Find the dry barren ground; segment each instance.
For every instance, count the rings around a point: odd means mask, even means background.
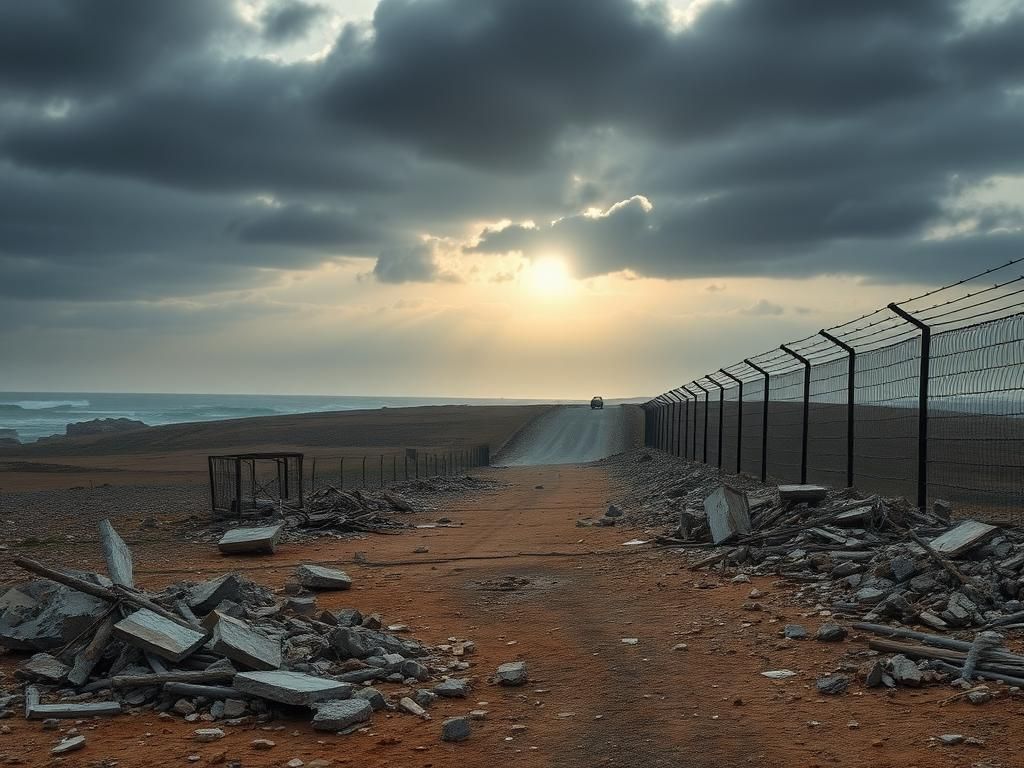
[[[320,605],[382,611],[387,622],[409,623],[418,639],[435,644],[455,635],[475,639],[479,650],[473,659],[474,691],[468,700],[440,700],[432,709],[432,722],[378,712],[367,732],[341,737],[314,732],[306,719],[277,724],[272,732],[239,726],[215,744],[195,744],[189,737],[196,726],[143,713],[75,724],[87,737],[87,748],[64,759],[68,766],[212,765],[239,759],[244,766],[282,766],[292,758],[329,760],[332,765],[456,768],[505,764],[520,766],[880,766],[1020,766],[1017,731],[1024,704],[1005,696],[979,709],[961,701],[942,706],[948,687],[886,692],[853,686],[845,696],[821,698],[814,689],[815,676],[837,668],[847,652],[862,650],[855,637],[840,644],[783,641],[779,630],[788,621],[799,620],[812,631],[821,620],[789,603],[790,586],[766,578],[736,585],[723,576],[689,573],[680,554],[621,545],[635,533],[611,528],[575,528],[576,518],[601,514],[617,492],[606,470],[598,466],[551,466],[483,471],[509,485],[415,518],[425,522],[443,514],[465,525],[347,541],[325,539],[311,545],[283,547],[273,559],[224,558],[165,529],[159,535],[129,527],[124,534],[135,550],[139,580],[145,587],[234,569],[279,587],[299,562],[342,563],[357,582],[354,591],[322,596]],[[0,736],[0,763],[46,766],[59,734],[14,717]],[[477,708],[490,712],[466,743],[440,743],[440,720]],[[525,688],[497,688],[486,681],[499,662],[526,659],[533,679]],[[985,740],[983,746],[939,747],[930,738],[945,733],[960,733]],[[97,566],[94,547],[76,547],[68,565]],[[764,591],[762,612],[741,609],[752,586]],[[798,677],[771,682],[758,673],[779,667],[797,670]],[[10,682],[16,659],[0,656],[0,689]],[[249,747],[254,738],[271,738],[277,745],[266,753]],[[60,548],[35,554],[43,560],[61,560]],[[353,563],[355,552],[365,551],[369,564]],[[383,685],[391,697],[400,687]]]

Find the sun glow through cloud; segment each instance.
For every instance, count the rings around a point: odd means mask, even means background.
[[[544,256],[533,261],[527,271],[527,285],[532,295],[551,298],[565,297],[571,290],[573,280],[565,260],[557,256]]]

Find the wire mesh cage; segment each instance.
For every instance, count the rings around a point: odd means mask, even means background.
[[[240,518],[261,516],[285,509],[303,509],[303,453],[250,453],[247,454],[208,456],[212,508],[214,516]]]

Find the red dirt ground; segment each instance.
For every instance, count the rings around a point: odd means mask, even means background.
[[[81,729],[89,744],[60,763],[69,766],[187,766],[189,755],[200,755],[199,767],[239,759],[244,766],[282,766],[292,758],[329,760],[332,765],[407,768],[468,768],[506,763],[518,766],[674,766],[727,768],[734,766],[900,766],[1021,766],[1017,731],[1024,704],[1008,695],[979,708],[960,701],[941,706],[953,689],[939,687],[891,692],[868,690],[855,681],[846,696],[820,697],[813,687],[816,676],[859,661],[845,654],[864,651],[855,638],[839,644],[785,641],[779,636],[786,621],[800,621],[812,631],[824,620],[792,605],[793,586],[767,578],[735,585],[725,576],[690,573],[679,553],[621,546],[638,531],[574,527],[576,518],[601,514],[617,492],[603,468],[562,466],[483,471],[510,486],[416,518],[421,523],[444,515],[465,525],[347,541],[325,539],[312,546],[283,546],[272,559],[224,558],[207,547],[125,535],[135,550],[139,582],[149,587],[235,568],[271,586],[283,584],[297,562],[342,563],[358,585],[352,592],[322,595],[319,604],[330,609],[347,605],[382,612],[386,622],[409,623],[418,639],[436,644],[453,635],[475,640],[478,649],[471,672],[475,688],[469,700],[439,700],[426,723],[405,715],[376,714],[368,731],[343,737],[315,733],[306,720],[274,724],[280,730],[226,726],[227,738],[210,745],[191,742],[194,725],[148,713],[62,725]],[[50,766],[49,750],[60,738],[37,723],[12,717],[0,739],[0,763]],[[441,719],[477,708],[490,711],[466,743],[439,742]],[[531,683],[519,689],[498,688],[486,682],[498,663],[520,659],[528,661]],[[945,732],[983,738],[984,746],[939,747],[929,739]],[[510,575],[530,581],[516,592],[492,591],[481,587]],[[9,687],[16,658],[0,655],[0,688]],[[764,591],[762,612],[741,608],[754,586]],[[800,673],[787,681],[770,681],[760,671],[787,667]],[[254,738],[272,738],[278,745],[266,753],[249,747]],[[354,564],[356,551],[364,551],[371,565]],[[621,643],[627,636],[640,639],[636,646]],[[382,685],[391,696],[402,687]],[[422,544],[429,553],[412,554]]]

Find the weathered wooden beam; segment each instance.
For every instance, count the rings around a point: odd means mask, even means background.
[[[116,619],[115,615],[108,615],[102,623],[87,646],[76,655],[72,669],[67,679],[72,685],[77,686],[84,684],[103,655],[110,640]]]

